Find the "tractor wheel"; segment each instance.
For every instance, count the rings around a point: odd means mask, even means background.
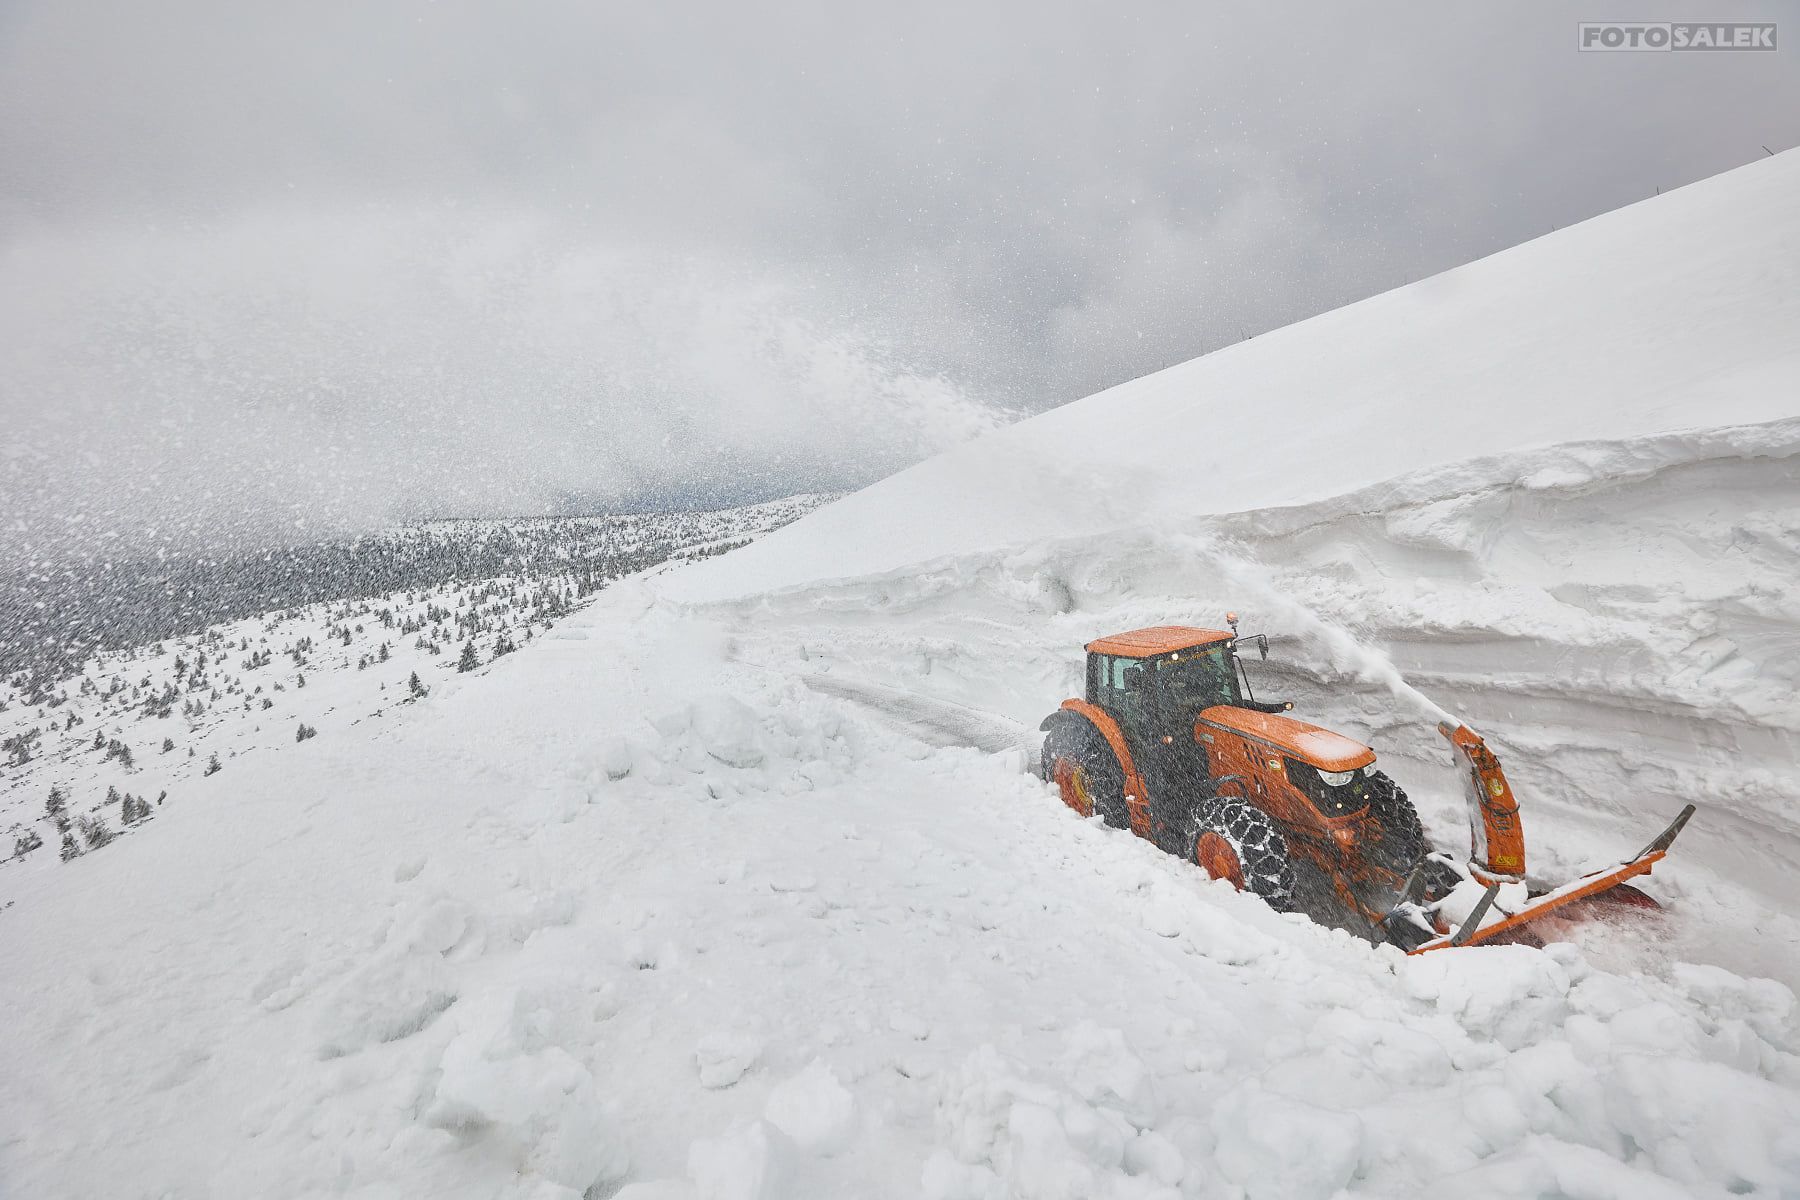
[[[1369,774],[1369,813],[1381,830],[1380,835],[1368,840],[1363,853],[1372,865],[1402,877],[1408,874],[1428,850],[1420,818],[1405,792],[1385,773],[1373,770]]]
[[[1293,908],[1297,873],[1285,838],[1267,814],[1238,797],[1220,796],[1206,801],[1197,807],[1186,843],[1186,856],[1214,878],[1231,882],[1236,889],[1253,892],[1278,911],[1287,911]]]
[[[1129,814],[1125,800],[1123,771],[1111,747],[1097,729],[1087,720],[1071,716],[1055,722],[1043,746],[1042,759],[1044,777],[1056,785],[1065,804],[1084,817],[1099,814],[1108,826],[1121,829],[1129,827]]]

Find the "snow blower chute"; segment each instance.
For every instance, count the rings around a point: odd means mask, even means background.
[[[1568,917],[1601,903],[1655,908],[1655,901],[1625,883],[1652,870],[1695,810],[1691,804],[1640,854],[1554,889],[1533,891],[1525,879],[1525,850],[1517,803],[1496,758],[1477,734],[1461,724],[1439,726],[1453,748],[1469,802],[1472,844],[1467,864],[1428,848],[1417,813],[1401,788],[1375,765],[1375,752],[1354,739],[1286,716],[1292,703],[1256,701],[1238,651],[1247,642],[1268,656],[1266,636],[1239,637],[1234,614],[1228,631],[1167,625],[1119,634],[1088,643],[1085,696],[1068,700],[1043,723],[1042,771],[1070,808],[1132,832],[1285,910],[1303,911],[1417,953],[1490,941],[1536,941],[1528,925],[1554,912]]]

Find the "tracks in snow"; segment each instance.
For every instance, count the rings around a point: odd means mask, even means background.
[[[896,688],[821,674],[802,675],[802,681],[812,690],[856,702],[882,715],[925,743],[940,747],[970,747],[990,754],[1017,749],[1028,753],[1035,752],[1039,740],[1035,731],[1008,718]]]

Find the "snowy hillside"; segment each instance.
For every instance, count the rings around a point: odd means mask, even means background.
[[[173,547],[114,534],[73,557],[54,553],[23,538],[0,542],[0,673],[24,679],[11,685],[24,697],[46,694],[91,655],[123,651],[274,611],[331,601],[376,599],[393,593],[468,586],[503,577],[587,593],[602,582],[674,558],[717,553],[803,515],[831,497],[802,495],[732,509],[565,517],[436,520],[346,539],[221,551]]]
[[[344,569],[299,581],[250,563],[215,596],[179,596],[192,611],[240,608],[261,598],[316,594],[333,583],[354,593],[328,601],[291,604],[147,644],[100,651],[65,677],[54,672],[66,644],[53,638],[50,651],[0,682],[0,832],[12,852],[0,860],[0,906],[20,893],[30,872],[108,845],[180,799],[188,782],[223,770],[241,756],[346,733],[423,698],[448,677],[483,666],[528,643],[609,581],[668,562],[688,563],[734,549],[816,507],[823,497],[801,496],[722,511],[564,518],[441,521],[394,530],[349,547],[307,547],[297,559],[315,569],[326,560]],[[73,630],[72,608],[118,609],[134,585],[177,592],[152,575],[90,588],[45,609],[41,621]],[[173,606],[159,613],[127,612],[118,627],[177,618]],[[408,584],[383,593],[370,584]]]
[[[1800,1195],[1800,805],[1800,207],[1800,157],[1788,154],[997,432],[827,508],[733,555],[619,583],[515,652],[357,730],[251,755],[188,784],[131,849],[35,872],[0,918],[0,1191],[22,1195],[470,1197],[764,1200],[799,1196],[1058,1199]],[[1038,719],[1078,688],[1083,640],[1168,620],[1216,624],[1228,607],[1277,636],[1257,688],[1372,744],[1419,802],[1431,837],[1452,850],[1468,836],[1432,713],[1447,707],[1489,735],[1519,790],[1534,870],[1552,879],[1637,849],[1685,801],[1702,805],[1689,833],[1646,885],[1668,908],[1629,924],[1574,929],[1549,948],[1481,947],[1412,958],[1269,908],[1136,839],[1074,816],[1024,768]]]
[[[1575,441],[1628,439],[1679,430],[1766,422],[1800,413],[1800,152],[1789,152],[1574,226],[1488,258],[1134,381],[959,447],[851,496],[722,571],[691,573],[677,595],[706,598],[886,571],[931,558],[1194,517],[1316,503],[1397,477],[1476,459]]]

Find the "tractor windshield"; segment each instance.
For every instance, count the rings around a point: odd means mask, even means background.
[[[1161,660],[1156,668],[1165,719],[1189,724],[1201,710],[1214,706],[1239,704],[1241,696],[1231,654],[1225,645],[1179,652]]]

